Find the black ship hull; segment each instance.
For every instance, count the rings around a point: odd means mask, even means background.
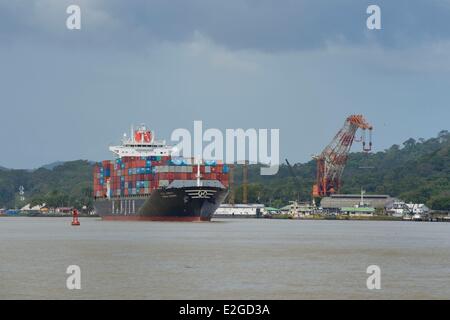
[[[97,214],[105,220],[138,220],[161,221],[209,221],[216,210],[224,200],[228,192],[226,188],[206,186],[191,186],[193,187],[167,188],[160,188],[154,190],[148,195],[129,196],[99,199],[95,199],[94,207]]]

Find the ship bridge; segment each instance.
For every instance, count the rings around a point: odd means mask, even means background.
[[[129,138],[125,133],[122,140],[122,145],[112,146],[109,147],[109,150],[115,154],[120,157],[137,157],[160,156],[170,156],[173,150],[173,146],[167,146],[165,140],[156,140],[155,137],[154,132],[148,129],[145,125],[142,125],[135,131],[132,125],[131,130],[131,134]]]

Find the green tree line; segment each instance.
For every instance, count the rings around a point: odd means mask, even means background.
[[[344,171],[342,193],[359,193],[362,187],[369,194],[388,194],[409,202],[424,203],[436,210],[450,210],[450,133],[442,130],[436,137],[428,139],[409,139],[400,145],[394,145],[383,151],[372,153],[351,153]],[[53,207],[63,206],[92,207],[92,175],[93,163],[85,160],[80,160],[63,163],[51,169],[42,168],[35,170],[14,170],[0,169],[0,207],[10,208],[19,207],[27,203],[38,204],[46,203]],[[315,162],[312,160],[306,163],[293,163],[293,170],[298,179],[293,178],[287,165],[282,164],[277,174],[273,176],[260,176],[260,165],[249,165],[249,174],[248,197],[250,203],[262,203],[276,207],[284,206],[292,200],[311,201],[311,191],[315,176],[316,168]],[[236,203],[242,202],[242,167],[238,165],[234,170]],[[22,184],[25,189],[26,202],[21,204],[17,191]]]

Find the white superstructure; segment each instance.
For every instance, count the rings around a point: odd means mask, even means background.
[[[116,146],[110,146],[108,149],[119,157],[137,157],[160,156],[170,156],[173,151],[173,147],[166,145],[166,140],[156,140],[155,136],[153,131],[147,129],[145,125],[141,125],[136,131],[132,126],[131,131],[131,137],[127,137],[125,133],[122,141],[122,145]]]
[[[407,215],[415,215],[413,214],[425,215],[429,213],[430,209],[424,204],[420,204],[406,203],[402,201],[397,201],[393,203],[391,207],[387,208],[387,212],[391,214],[393,216],[399,217]]]

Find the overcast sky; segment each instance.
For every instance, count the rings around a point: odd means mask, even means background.
[[[412,137],[428,138],[449,127],[450,107],[450,0],[391,0],[387,1],[341,0],[159,0],[155,1],[83,0],[0,0],[0,50],[1,166],[13,168],[35,168],[54,161],[81,159],[99,160],[111,158],[107,146],[116,143],[131,124],[147,123],[159,137],[168,139],[175,128],[193,128],[193,120],[203,120],[205,128],[280,128],[281,159],[288,157],[292,162],[309,160],[312,153],[319,153],[335,134],[349,114],[362,113],[374,125],[374,150],[381,150]],[[366,8],[370,3],[381,6],[382,30],[371,31],[366,28]],[[68,30],[66,9],[71,3],[81,6],[82,30]]]

